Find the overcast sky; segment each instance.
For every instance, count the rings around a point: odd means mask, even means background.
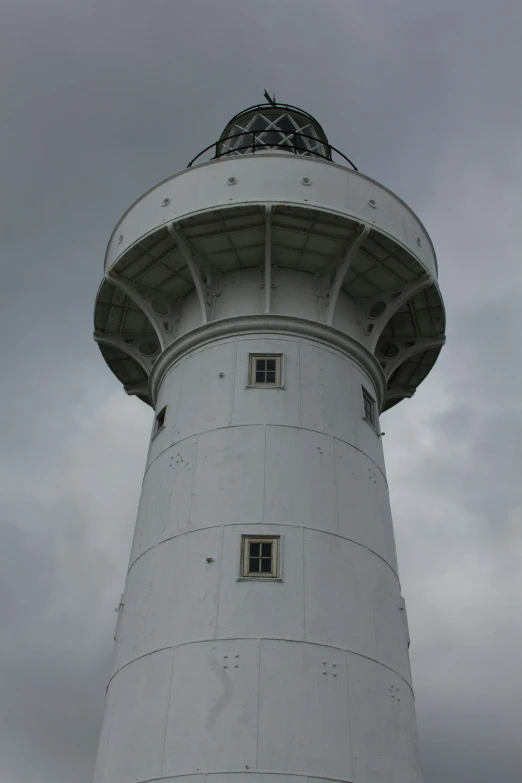
[[[151,409],[124,394],[92,339],[92,311],[108,235],[124,209],[147,188],[180,168],[218,135],[231,115],[262,98],[263,88],[317,116],[333,143],[355,161],[360,170],[391,188],[417,211],[435,242],[448,318],[448,340],[437,364],[415,396],[382,417],[402,584],[409,611],[412,663],[425,783],[519,783],[522,778],[522,540],[522,341],[520,336],[522,165],[522,5],[519,0],[64,0],[3,0],[0,16],[1,303],[2,339],[0,609],[0,783],[91,783],[112,650],[116,606],[123,588],[151,422]]]

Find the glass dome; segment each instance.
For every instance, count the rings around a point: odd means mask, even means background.
[[[286,151],[301,155],[319,157],[331,160],[331,149],[326,136],[320,124],[310,115],[296,107],[285,104],[269,103],[250,107],[232,118],[221,135],[217,147],[217,157],[228,155],[250,154],[270,150]]]
[[[195,156],[186,166],[190,167],[196,163],[202,163],[209,158],[215,160],[224,157],[275,151],[319,158],[328,161],[338,162],[342,165],[348,165],[357,171],[355,164],[342,152],[330,144],[324,130],[313,116],[295,106],[271,101],[249,107],[236,115],[231,119],[218,139]],[[332,156],[333,152],[337,156],[335,161]]]

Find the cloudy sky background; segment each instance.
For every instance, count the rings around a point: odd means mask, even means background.
[[[394,190],[420,215],[435,243],[448,316],[448,341],[436,367],[415,396],[382,418],[402,582],[409,612],[411,651],[425,783],[520,783],[522,716],[522,538],[522,341],[520,337],[522,164],[522,4],[517,0],[157,0],[4,0],[0,14],[1,305],[2,349],[0,564],[0,783],[91,783],[118,605],[128,558],[152,416],[150,409],[123,393],[92,340],[92,311],[108,235],[125,208],[147,188],[177,170],[217,136],[231,115],[261,98],[265,87],[281,100],[302,106],[320,119],[333,144],[349,154],[362,171]]]

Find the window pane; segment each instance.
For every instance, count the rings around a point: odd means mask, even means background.
[[[240,149],[251,147],[253,143],[253,134],[245,134],[245,135],[238,137],[232,141],[236,142],[235,143],[235,148]]]
[[[280,577],[279,570],[279,561],[278,557],[280,536],[247,536],[242,536],[241,576],[245,577],[260,578],[265,579],[270,578],[277,579]]]
[[[281,141],[281,134],[275,131],[270,131],[263,135],[262,140],[268,146],[277,146]]]
[[[275,386],[281,383],[282,358],[278,355],[261,356],[251,355],[250,361],[249,382],[252,385],[266,385]]]
[[[364,417],[366,421],[373,425],[375,424],[375,405],[373,400],[365,389],[363,387],[363,403]]]
[[[291,121],[289,117],[285,114],[278,119],[277,125],[280,130],[287,132],[292,132],[295,128]]]
[[[272,569],[272,562],[271,558],[263,558],[261,561],[261,572],[266,573],[271,573]]]
[[[265,129],[267,125],[265,118],[257,116],[254,120],[254,121],[250,123],[249,129],[251,130],[255,130],[260,131]]]

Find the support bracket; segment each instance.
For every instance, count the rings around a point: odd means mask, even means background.
[[[431,348],[437,348],[443,346],[446,340],[445,336],[439,337],[402,339],[401,342],[392,338],[386,342],[395,346],[399,351],[391,357],[381,354],[378,347],[376,353],[376,357],[380,362],[384,372],[387,382],[400,365],[416,354],[421,353]]]
[[[148,383],[147,381],[143,381],[133,384],[128,384],[124,386],[124,390],[127,395],[132,396],[132,395],[148,397],[149,393]]]
[[[360,314],[359,318],[366,347],[373,352],[381,335],[393,315],[412,297],[424,288],[432,284],[433,280],[429,274],[425,274],[413,282],[402,287],[378,294],[374,296],[358,300]]]
[[[200,304],[203,324],[207,323],[213,319],[215,304],[215,300],[220,294],[218,283],[221,274],[220,270],[211,267],[209,263],[200,257],[192,247],[189,241],[183,234],[180,225],[174,222],[168,226],[169,232],[174,238],[192,276]]]
[[[317,277],[317,295],[322,304],[320,308],[323,322],[327,325],[332,325],[336,306],[341,288],[347,273],[360,247],[370,232],[370,226],[361,224],[355,236],[351,238],[343,253],[334,258]]]
[[[106,276],[107,280],[122,291],[140,308],[155,330],[161,349],[165,349],[175,336],[176,326],[180,319],[180,300],[157,291],[144,285],[128,280],[117,274],[116,270],[110,270]]]
[[[107,344],[117,348],[136,361],[149,376],[155,359],[161,352],[154,335],[148,334],[124,335],[117,333],[104,333],[100,331],[95,331],[93,335],[95,342]]]

